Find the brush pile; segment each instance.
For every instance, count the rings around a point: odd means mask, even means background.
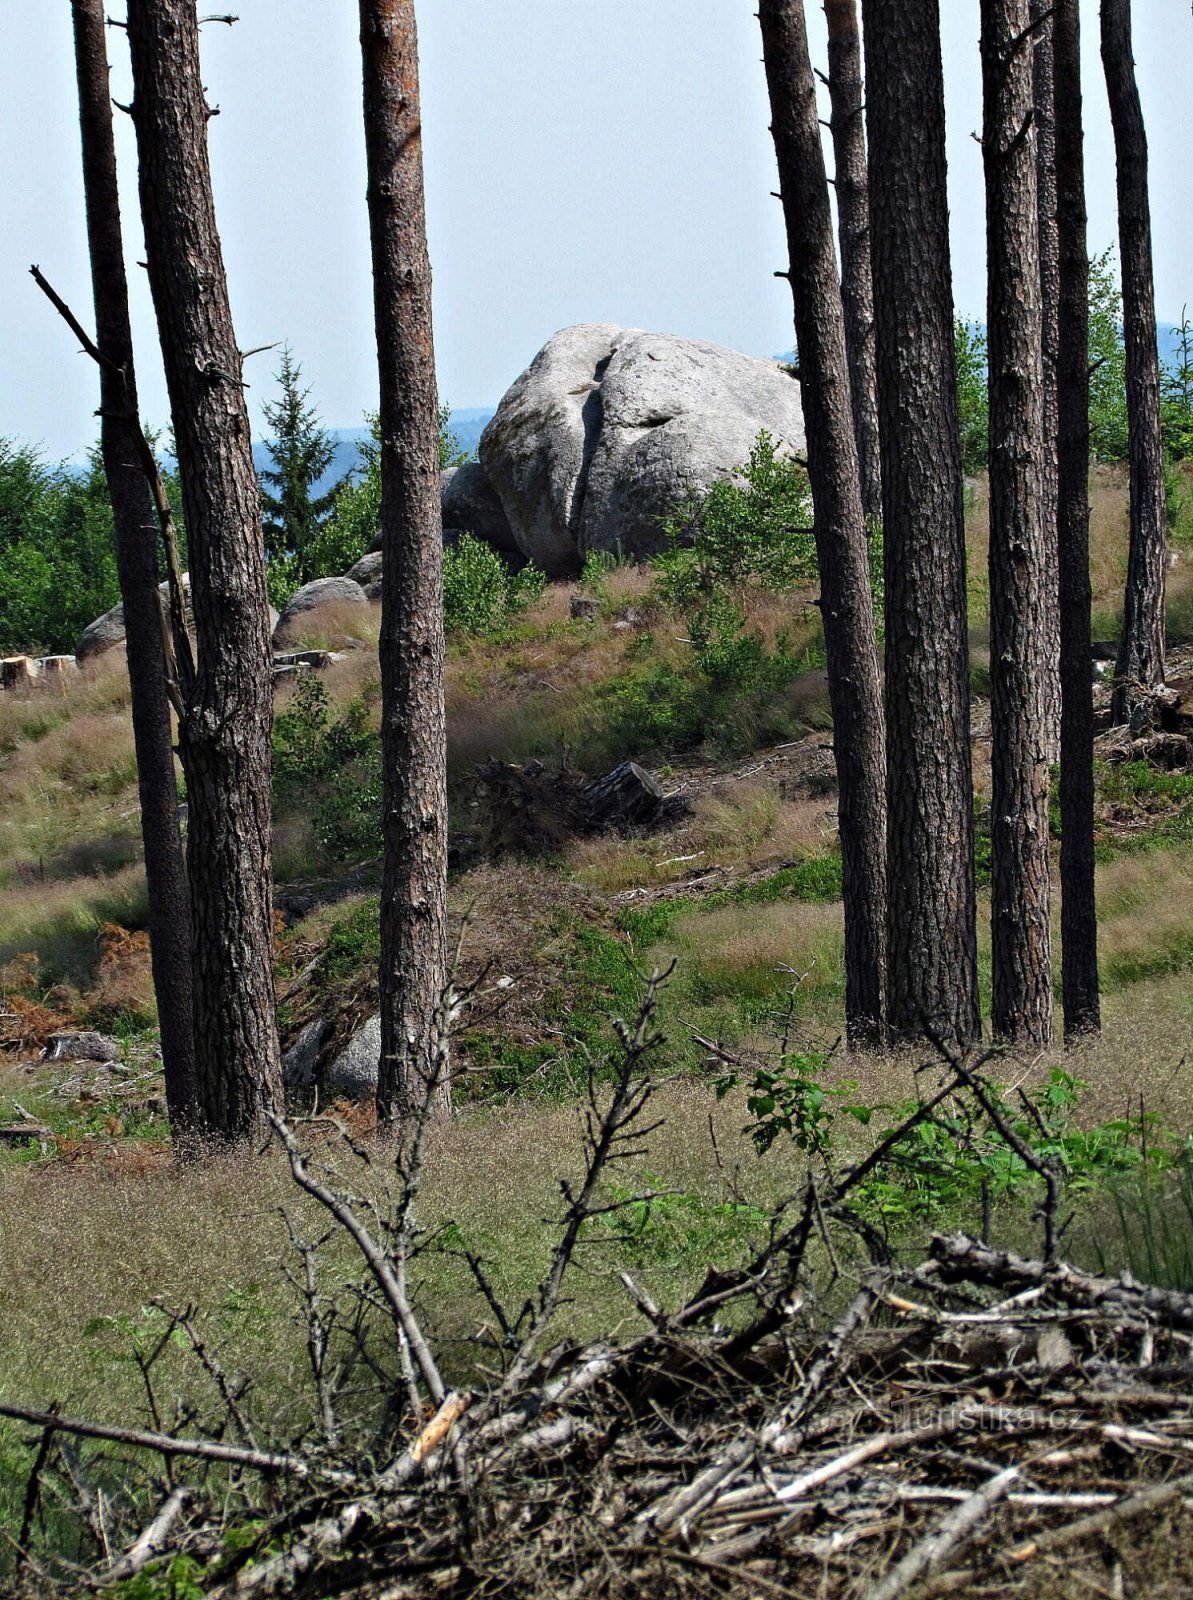
[[[368,1270],[353,1299],[373,1317],[341,1320],[319,1282],[319,1245],[288,1224],[301,1267],[292,1275],[308,1334],[315,1424],[302,1440],[265,1445],[246,1410],[242,1391],[178,1313],[163,1337],[189,1339],[224,1401],[221,1415],[170,1434],[96,1424],[3,1403],[0,1413],[34,1426],[23,1546],[47,1486],[73,1485],[102,1557],[87,1582],[102,1587],[126,1580],[140,1600],[169,1595],[354,1597],[358,1600],[455,1600],[459,1597],[809,1596],[1183,1594],[1193,1533],[1193,1296],[1067,1267],[1051,1248],[1028,1260],[960,1234],[936,1235],[919,1265],[901,1268],[849,1199],[860,1179],[940,1098],[930,1099],[859,1164],[833,1179],[818,1175],[772,1218],[765,1248],[731,1273],[713,1269],[686,1305],[666,1312],[627,1274],[621,1279],[643,1331],[614,1344],[551,1343],[550,1326],[569,1265],[590,1224],[622,1204],[602,1181],[611,1163],[635,1155],[651,1090],[642,1062],[655,1045],[652,990],[635,1029],[621,1028],[623,1061],[614,1081],[590,1084],[583,1180],[564,1184],[559,1241],[536,1297],[514,1315],[503,1306],[480,1260],[468,1258],[491,1314],[481,1378],[468,1390],[448,1385],[411,1285],[419,1238],[414,1219],[424,1129],[414,1128],[398,1159],[403,1182],[389,1214],[332,1181],[319,1139],[277,1120],[295,1182],[357,1246]],[[364,1438],[341,1375],[356,1364],[386,1377],[378,1316],[391,1358],[386,1420]],[[155,1486],[154,1513],[118,1539],[116,1501],[94,1493],[102,1463]],[[32,1593],[77,1592],[78,1573],[51,1572],[27,1556],[20,1576]],[[971,1065],[952,1063],[951,1089],[982,1088]],[[1044,1193],[1045,1239],[1055,1245],[1055,1184]],[[86,1459],[80,1440],[101,1441]]]

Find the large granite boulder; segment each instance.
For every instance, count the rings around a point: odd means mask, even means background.
[[[288,643],[310,613],[325,605],[366,605],[367,597],[361,585],[348,576],[338,576],[314,580],[298,589],[290,599],[273,631],[274,644]]]
[[[498,551],[507,554],[518,554],[519,548],[501,501],[483,466],[476,462],[469,462],[446,470],[441,476],[442,528],[466,532]]]
[[[662,548],[661,520],[675,504],[697,497],[744,462],[763,428],[789,453],[802,453],[805,441],[799,385],[779,363],[748,357],[707,342],[601,324],[585,324],[556,333],[507,393],[480,440],[480,462],[500,498],[520,552],[555,576],[575,572],[589,549],[644,557]]]
[[[482,435],[479,446],[480,462],[500,499],[521,553],[552,576],[572,573],[579,565],[579,535],[585,478],[601,429],[601,381],[622,331],[613,324],[583,324],[557,332],[507,392]]]
[[[805,439],[799,383],[777,362],[748,357],[711,343],[646,332],[627,332],[613,352],[601,382],[602,422],[585,485],[579,533],[579,552],[621,550],[633,556],[651,555],[665,546],[659,523],[677,503],[703,495],[717,479],[725,478],[746,461],[763,428],[789,453],[803,453]]]

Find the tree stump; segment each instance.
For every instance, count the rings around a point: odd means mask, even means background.
[[[588,827],[600,829],[638,825],[652,821],[663,802],[663,791],[655,777],[633,761],[626,761],[587,785],[579,796],[581,814]]]

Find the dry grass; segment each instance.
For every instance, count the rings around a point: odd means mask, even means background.
[[[694,799],[692,814],[677,826],[643,840],[609,835],[574,841],[565,854],[563,867],[580,882],[608,892],[669,884],[716,866],[748,873],[825,854],[833,848],[836,832],[836,808],[822,797],[799,795],[786,799],[783,780],[726,782]]]
[[[799,1011],[838,1011],[844,984],[841,903],[816,904],[782,901],[763,905],[729,904],[706,910],[698,907],[677,917],[668,939],[646,959],[661,963],[672,955],[678,957],[684,986],[706,1004],[729,1002],[749,1010],[760,1005],[781,1008],[797,983]]]
[[[290,1315],[292,1302],[279,1270],[289,1255],[278,1207],[282,1203],[313,1234],[312,1214],[275,1156],[218,1158],[185,1169],[145,1146],[115,1147],[87,1162],[0,1166],[0,1215],[22,1224],[0,1228],[0,1281],[5,1287],[0,1342],[5,1394],[35,1404],[59,1398],[67,1410],[128,1419],[143,1414],[144,1393],[119,1328],[85,1330],[100,1318],[139,1317],[156,1299],[172,1307],[197,1303],[206,1334],[231,1363],[253,1373],[273,1409],[293,1415],[303,1392],[303,1336]],[[523,1105],[464,1113],[432,1139],[420,1212],[428,1228],[453,1220],[490,1263],[498,1290],[516,1306],[546,1265],[559,1207],[558,1178],[578,1171],[580,1143],[576,1107]],[[662,1085],[656,1103],[665,1124],[649,1137],[643,1155],[612,1180],[633,1189],[661,1182],[717,1203],[724,1201],[729,1168],[744,1197],[766,1207],[796,1179],[800,1165],[789,1150],[762,1161],[739,1135],[744,1113],[740,1102],[718,1103],[710,1087],[687,1082]],[[487,1315],[458,1260],[434,1254],[422,1262],[423,1295],[451,1369],[465,1371],[474,1360],[465,1342]],[[607,1245],[583,1254],[575,1283],[579,1302],[565,1313],[558,1330],[592,1337],[638,1321],[615,1275],[626,1259]],[[670,1299],[694,1285],[704,1264],[690,1260],[653,1263],[645,1279]],[[329,1278],[341,1279],[358,1268],[349,1250],[337,1246],[326,1253]],[[45,1263],[53,1262],[53,1293],[46,1292]],[[718,1138],[715,1148],[707,1132],[710,1116]]]
[[[1099,937],[1099,964],[1104,987],[1111,991],[1170,973],[1188,973],[1193,964],[1193,848],[1185,846],[1127,856],[1102,867],[1098,873]]]
[[[355,640],[375,648],[380,635],[381,608],[379,602],[330,601],[293,618],[279,638],[280,647],[288,650],[317,649],[337,651],[347,648],[346,641]]]
[[[38,882],[7,886],[0,898],[0,962],[28,949],[38,951],[45,981],[71,981],[83,987],[91,981],[99,955],[101,930],[106,923],[117,923],[126,928],[143,928],[148,913],[143,867],[131,866],[106,878]]]

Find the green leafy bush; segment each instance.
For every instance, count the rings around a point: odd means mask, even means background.
[[[1090,447],[1091,458],[1100,462],[1118,462],[1127,459],[1129,433],[1127,412],[1125,351],[1122,328],[1122,298],[1112,246],[1091,260],[1089,273]]]
[[[545,575],[532,565],[513,574],[492,548],[466,533],[453,545],[445,549],[443,561],[444,619],[446,632],[473,635],[495,632],[515,615],[542,596],[546,582]]]
[[[813,581],[817,572],[810,492],[804,468],[778,452],[771,436],[762,429],[747,462],[739,468],[735,479],[717,481],[699,501],[682,504],[663,523],[668,549],[652,561],[659,597],[670,607],[682,607],[717,590],[738,588],[752,581],[762,588],[782,591]]]
[[[378,691],[375,687],[349,702],[340,715],[333,718],[326,688],[313,674],[303,674],[298,680],[293,702],[275,717],[273,777],[275,802],[279,810],[310,808],[317,840],[331,859],[348,860],[376,854],[381,848],[380,836],[383,778],[380,734],[371,724]]]
[[[1187,308],[1182,308],[1182,320],[1177,329],[1177,355],[1175,361],[1164,365],[1161,375],[1161,417],[1165,451],[1169,461],[1184,461],[1193,457],[1193,327],[1187,315]],[[1170,488],[1170,527],[1176,519]]]

